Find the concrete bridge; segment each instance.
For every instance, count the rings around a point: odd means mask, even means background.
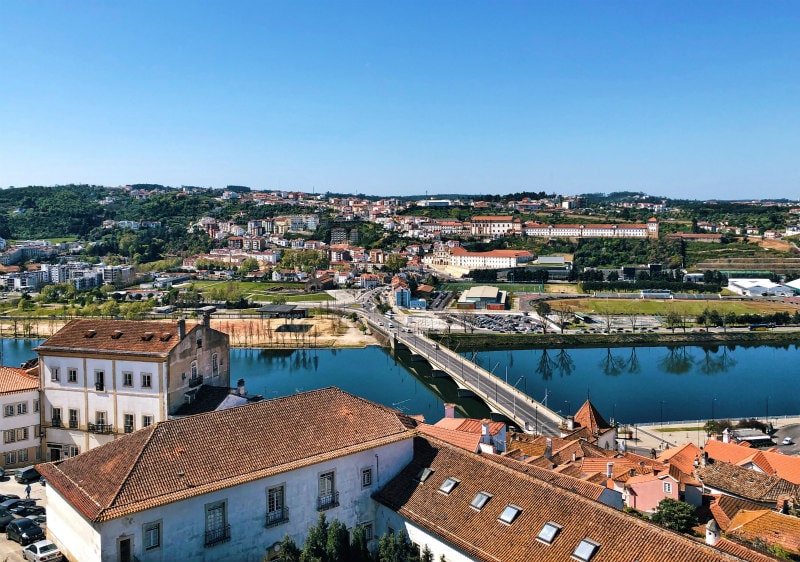
[[[521,379],[512,384],[495,375],[466,358],[420,334],[401,331],[396,327],[390,329],[386,327],[386,319],[374,314],[365,314],[364,318],[368,321],[373,329],[388,336],[389,344],[394,348],[403,345],[411,351],[413,360],[425,359],[433,369],[433,376],[448,376],[457,384],[460,396],[473,396],[485,402],[493,412],[499,413],[510,420],[526,433],[559,436],[559,426],[565,422],[563,417],[532,398],[516,386]]]

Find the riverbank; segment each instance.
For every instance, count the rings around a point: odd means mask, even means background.
[[[607,347],[639,347],[693,345],[724,345],[753,346],[768,345],[787,346],[800,344],[800,331],[788,330],[761,332],[736,330],[725,333],[713,332],[702,332],[599,334],[468,334],[461,333],[441,334],[432,334],[433,338],[450,347],[458,345],[459,349],[471,351],[514,349],[588,348]]]

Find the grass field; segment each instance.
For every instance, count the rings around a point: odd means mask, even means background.
[[[200,292],[205,288],[223,286],[231,283],[234,288],[246,292],[266,292],[271,290],[276,292],[281,289],[292,290],[303,290],[305,286],[303,283],[269,282],[237,281],[214,281],[203,280],[199,281],[193,281],[192,283]]]
[[[570,299],[567,303],[577,312],[586,312],[597,313],[601,311],[613,314],[628,314],[633,310],[641,314],[658,315],[663,315],[672,310],[686,316],[697,316],[707,308],[722,313],[732,312],[738,315],[753,313],[761,314],[788,311],[792,313],[797,309],[797,305],[771,302],[741,301],[662,301],[637,299],[632,300],[597,299],[588,298],[584,299]]]

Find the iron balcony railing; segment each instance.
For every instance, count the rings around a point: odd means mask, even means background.
[[[318,510],[321,511],[333,508],[339,506],[339,495],[338,491],[330,494],[326,494],[318,496]]]
[[[76,420],[69,420],[69,428],[73,429],[77,429],[79,425],[78,421]]]
[[[52,418],[51,423],[51,427],[58,428],[62,427],[62,422],[61,418]]]
[[[230,532],[231,528],[229,524],[223,525],[206,531],[205,536],[205,546],[207,547],[229,541],[232,537]]]
[[[285,507],[266,513],[266,528],[277,526],[285,523],[289,521],[289,511],[288,507]]]
[[[112,425],[107,424],[88,423],[88,431],[94,433],[103,434],[107,434],[112,433]]]
[[[192,388],[199,386],[203,384],[203,377],[204,376],[200,375],[195,377],[191,377],[189,381],[189,387]]]

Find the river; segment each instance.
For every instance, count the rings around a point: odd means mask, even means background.
[[[491,351],[465,355],[540,401],[547,395],[547,406],[562,413],[575,411],[589,397],[604,416],[625,423],[633,423],[721,418],[759,417],[800,414],[800,395],[794,386],[800,378],[800,364],[796,361],[798,346],[779,347],[765,346],[747,347],[730,345],[702,347],[697,346]],[[243,377],[250,393],[269,398],[333,385],[362,397],[411,414],[422,414],[428,422],[435,422],[443,416],[443,402],[459,401],[461,415],[484,418],[489,410],[475,399],[457,399],[455,385],[448,379],[431,378],[427,362],[412,362],[408,353],[401,350],[396,356],[375,346],[362,349],[331,349],[284,351],[235,349],[231,351],[232,383]],[[35,355],[33,349],[40,341],[2,340],[2,365],[16,366]]]

